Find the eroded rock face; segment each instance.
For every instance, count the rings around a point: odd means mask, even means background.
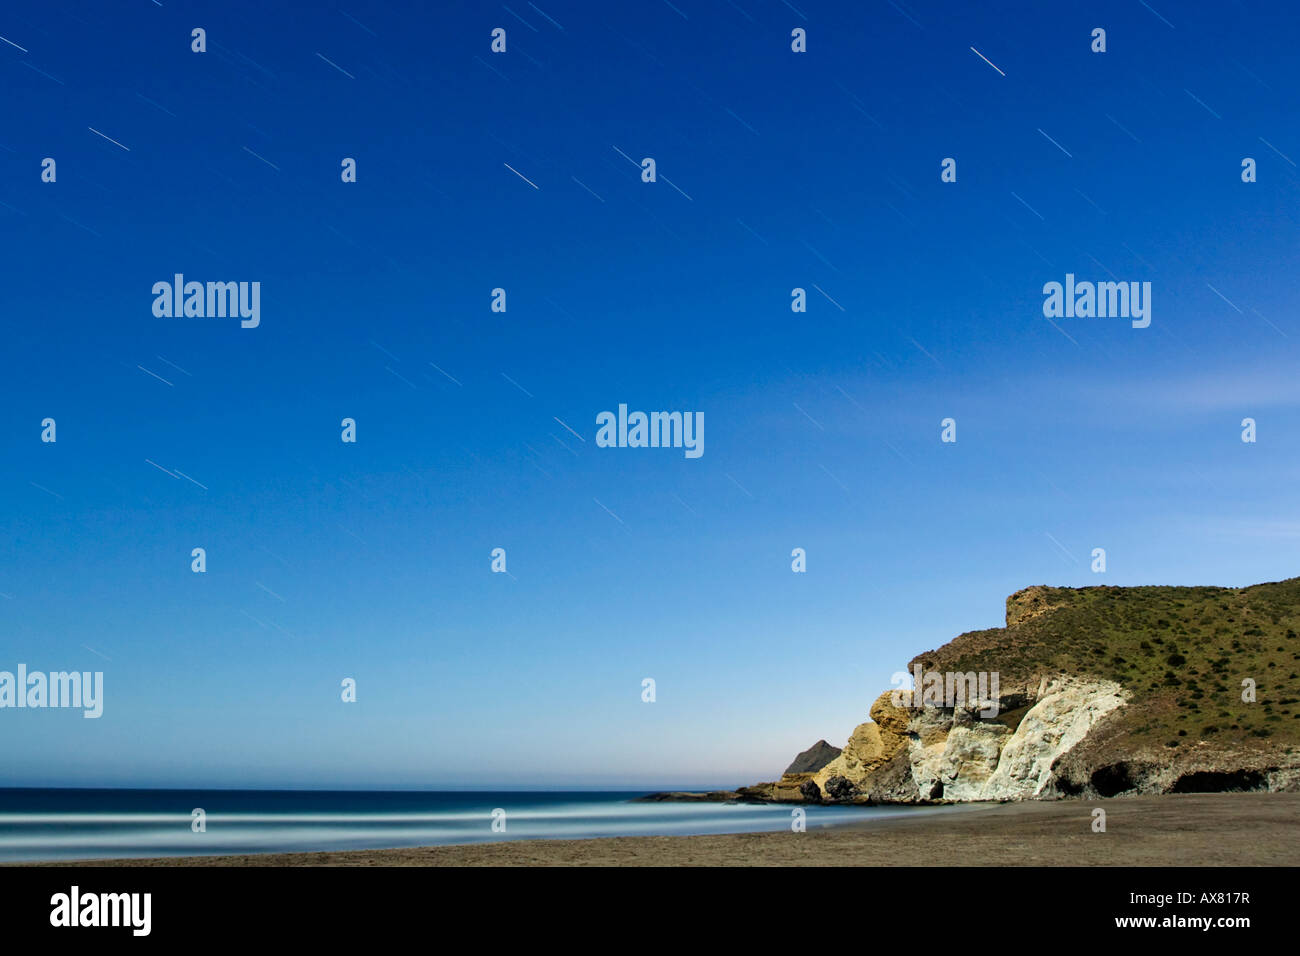
[[[952,712],[939,708],[923,707],[917,709],[909,725],[908,738],[908,753],[911,763],[912,776],[921,798],[925,800],[936,800],[945,797],[940,771],[948,735],[952,725]]]
[[[1300,760],[1263,752],[1245,754],[1199,742],[1191,752],[1177,755],[1151,748],[1135,751],[1113,762],[1097,763],[1095,754],[1080,753],[1081,747],[1071,751],[1053,769],[1052,779],[1041,796],[1109,797],[1140,793],[1189,793],[1263,791],[1276,792],[1300,790]]]
[[[773,802],[775,798],[775,782],[761,782],[751,786],[738,788],[736,792],[739,799],[748,802],[762,803]]]
[[[873,721],[858,725],[839,755],[820,769],[813,778],[824,791],[832,777],[842,777],[859,790],[869,776],[895,756],[907,743],[906,733],[911,716],[907,709],[895,707],[891,700],[891,692],[885,692],[873,704],[869,712]]]
[[[814,775],[806,773],[785,773],[772,787],[772,800],[780,802],[802,802],[806,800],[803,785],[813,780]],[[820,799],[820,792],[817,798]]]
[[[889,691],[880,695],[869,710],[869,714],[873,721],[881,728],[882,734],[892,734],[896,736],[900,736],[906,733],[912,717],[912,712],[908,707],[895,705],[893,701],[894,691]]]
[[[1127,694],[1114,682],[1061,677],[1042,681],[1042,697],[1028,702],[1020,691],[1001,700],[1001,711],[1031,703],[1017,724],[980,717],[981,703],[951,708],[894,705],[891,691],[881,695],[871,708],[872,722],[857,726],[841,754],[814,774],[787,774],[777,788],[777,799],[808,800],[812,791],[803,784],[810,782],[818,788],[818,796],[841,802],[896,802],[1002,800],[1061,795],[1052,788],[1054,766],[1107,714],[1124,704]]]
[[[943,798],[961,801],[998,798],[985,795],[990,780],[996,771],[1005,744],[1012,733],[1009,728],[997,723],[981,723],[955,727],[949,732],[938,769]]]
[[[911,762],[907,750],[901,750],[898,754],[875,771],[863,785],[867,788],[862,792],[866,802],[911,804],[920,802],[922,798],[912,773]]]
[[[1064,603],[1055,597],[1060,590],[1040,585],[1028,587],[1014,593],[1007,598],[1005,619],[1007,627],[1014,627],[1043,614],[1060,606]]]
[[[996,768],[985,783],[982,799],[1023,799],[1042,795],[1051,780],[1053,764],[1082,740],[1100,719],[1126,702],[1127,694],[1116,682],[1061,678],[1048,684],[1045,694],[1029,709],[1004,747]]]
[[[831,777],[826,784],[825,790],[826,796],[830,799],[843,802],[852,800],[858,793],[857,788],[845,777],[836,775]]]
[[[1273,792],[1295,792],[1300,791],[1300,766],[1268,770],[1267,789]]]

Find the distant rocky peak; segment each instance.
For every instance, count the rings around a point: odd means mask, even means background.
[[[841,755],[841,748],[835,747],[829,744],[824,740],[819,740],[808,749],[798,754],[789,767],[785,770],[785,774],[816,773]]]

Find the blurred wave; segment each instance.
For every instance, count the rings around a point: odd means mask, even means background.
[[[792,823],[791,806],[708,803],[635,803],[642,792],[404,792],[216,791],[118,790],[0,790],[0,862],[391,848],[526,839],[651,835],[684,835],[787,830]],[[912,808],[806,807],[808,829],[850,820],[922,812]],[[505,810],[505,831],[493,832],[493,810]],[[192,830],[194,809],[203,809],[205,832]]]

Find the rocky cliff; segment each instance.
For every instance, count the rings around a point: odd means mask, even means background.
[[[927,678],[914,690],[881,693],[837,756],[823,740],[798,757],[779,781],[737,791],[742,800],[906,803],[1026,799],[1218,790],[1300,790],[1300,578],[1245,588],[1026,588],[1007,599],[1006,627],[968,633],[911,661],[908,671]]]
[[[815,773],[841,755],[841,749],[832,746],[824,740],[819,740],[813,746],[797,755],[795,759],[786,769],[785,774]]]

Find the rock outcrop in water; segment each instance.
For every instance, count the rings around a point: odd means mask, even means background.
[[[841,752],[819,765],[807,755],[835,751],[823,741],[798,757],[779,781],[739,789],[737,799],[785,802],[901,803],[1098,797],[1143,793],[1300,789],[1300,598],[1299,578],[1245,588],[1026,588],[1007,599],[1006,627],[968,633],[911,661],[909,670],[953,678],[971,694],[945,700],[897,691],[880,694]],[[999,678],[977,686],[997,688],[982,698],[976,691],[975,677],[992,673]]]

